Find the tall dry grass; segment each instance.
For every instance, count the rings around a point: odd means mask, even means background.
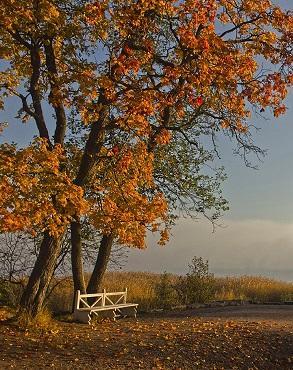
[[[214,281],[215,287],[214,300],[228,300],[237,299],[250,300],[258,302],[272,302],[293,301],[293,283],[280,281],[263,277],[247,276],[240,276],[238,277],[216,277]],[[107,291],[122,291],[126,286],[128,289],[128,301],[138,303],[141,311],[159,308],[156,293],[156,287],[159,283],[161,279],[161,274],[157,274],[144,272],[108,272],[105,276],[103,286]],[[54,312],[67,311],[71,311],[72,305],[73,289],[71,279],[65,279],[55,288],[50,297],[49,302],[49,306]],[[179,281],[179,276],[175,275],[170,275],[170,285],[175,285]],[[183,304],[178,299],[174,299],[174,305]]]
[[[244,299],[262,302],[272,302],[293,301],[293,283],[281,281],[259,276],[240,276],[238,277],[230,277],[216,278],[215,282],[216,286],[216,299],[226,300],[233,299]]]

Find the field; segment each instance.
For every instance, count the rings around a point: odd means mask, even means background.
[[[143,272],[107,272],[102,285],[107,291],[120,291],[127,287],[128,289],[128,300],[139,304],[139,308],[140,312],[148,312],[154,309],[170,308],[187,305],[182,298],[182,290],[185,277],[171,274],[158,274]],[[216,277],[208,281],[208,286],[206,286],[205,280],[196,280],[193,289],[205,288],[209,290],[211,294],[207,297],[203,296],[205,302],[223,300],[239,300],[250,301],[258,303],[293,301],[293,283],[275,280],[263,277],[247,276],[240,276],[238,277]],[[54,288],[48,298],[47,303],[50,311],[57,313],[71,312],[73,293],[72,278],[56,278],[53,282]],[[17,306],[21,292],[21,285],[4,283],[0,281],[0,304],[12,307]]]
[[[152,369],[236,369],[287,370],[292,369],[293,327],[293,306],[285,305],[273,306],[249,305],[246,306],[177,311],[139,315],[137,319],[122,319],[115,322],[106,321],[93,323],[92,325],[78,324],[68,321],[59,321],[49,330],[22,330],[12,321],[5,321],[6,317],[3,309],[0,324],[0,369],[43,369],[47,368],[64,369]]]
[[[293,283],[279,281],[263,277],[247,276],[242,276],[238,277],[216,277],[212,282],[212,295],[209,300],[231,300],[235,299],[246,300],[250,300],[256,302],[280,302],[293,300]],[[105,277],[103,287],[108,291],[120,291],[126,287],[128,288],[128,300],[139,304],[140,311],[146,311],[161,308],[162,304],[169,303],[170,306],[180,306],[185,303],[176,295],[165,292],[159,298],[156,287],[161,283],[163,275],[143,272],[108,272]],[[70,311],[72,306],[72,292],[71,279],[64,279],[55,289],[50,298],[50,308],[56,312],[60,311],[63,312]],[[167,280],[166,285],[172,288],[176,285],[180,287],[180,276],[177,275],[167,274]]]

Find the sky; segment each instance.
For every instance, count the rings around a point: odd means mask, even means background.
[[[218,275],[236,275],[247,274],[268,276],[293,282],[293,138],[293,97],[292,92],[286,102],[288,109],[286,115],[282,116],[277,120],[272,117],[268,120],[258,118],[254,123],[262,129],[254,135],[255,143],[263,149],[269,150],[261,163],[255,157],[251,159],[260,168],[256,170],[246,167],[242,159],[233,155],[233,146],[228,140],[220,140],[218,144],[220,156],[219,164],[224,166],[228,177],[223,186],[224,197],[229,201],[230,210],[226,212],[219,221],[221,225],[214,232],[211,224],[205,218],[195,221],[188,219],[179,219],[172,231],[170,242],[164,247],[157,246],[154,237],[149,235],[147,240],[148,248],[144,250],[131,249],[124,270],[161,272],[165,271],[180,274],[187,272],[188,264],[194,256],[201,256],[209,261],[210,271]],[[9,99],[10,109],[0,113],[0,121],[9,121],[9,127],[0,138],[0,142],[13,141],[20,143],[29,142],[35,132],[32,122],[27,124],[20,124],[11,114],[11,109],[15,107],[16,99]],[[284,7],[293,10],[293,0],[283,0],[278,2]]]

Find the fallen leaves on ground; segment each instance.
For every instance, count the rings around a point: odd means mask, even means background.
[[[57,334],[49,333],[28,333],[19,329],[12,323],[4,322],[0,323],[0,368],[4,370],[9,368],[26,369],[39,369],[51,367],[58,369],[196,369],[292,369],[292,358],[293,339],[292,326],[270,322],[257,322],[233,320],[198,318],[166,318],[146,317],[137,319],[125,319],[114,322],[104,321],[87,325],[65,322],[59,323],[60,330]]]

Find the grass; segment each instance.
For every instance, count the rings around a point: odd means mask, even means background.
[[[241,276],[239,277],[216,277],[214,280],[214,300],[231,300],[235,299],[250,300],[257,302],[280,302],[293,300],[293,283],[280,281],[263,277],[247,276]],[[143,272],[108,272],[105,276],[103,287],[108,291],[120,291],[127,287],[128,289],[128,301],[138,303],[140,311],[145,311],[158,308],[158,298],[156,295],[156,286],[160,283],[162,275],[158,274]],[[71,279],[64,279],[55,289],[50,297],[49,304],[50,309],[55,312],[63,312],[70,311],[72,307],[72,286]],[[169,281],[171,286],[178,282],[179,276],[169,274]],[[179,299],[174,299],[174,306],[182,304]]]
[[[19,312],[15,317],[16,323],[19,328],[29,331],[37,331],[46,333],[47,332],[58,332],[58,327],[57,322],[53,319],[52,314],[48,309],[49,308],[45,308],[34,317],[31,317],[27,312],[23,311],[24,312]]]
[[[232,277],[216,278],[216,299],[245,299],[260,302],[280,302],[293,300],[293,283],[286,282],[258,276],[242,276],[238,277]]]
[[[212,300],[231,300],[235,299],[250,300],[257,302],[274,302],[293,301],[293,283],[275,280],[263,277],[249,276],[240,276],[238,277],[216,277],[213,281],[213,295]],[[108,272],[105,276],[103,286],[107,291],[121,291],[128,287],[128,301],[138,303],[140,311],[146,311],[157,308],[162,308],[162,301],[164,304],[164,296],[159,299],[157,286],[162,282],[162,274],[158,274],[145,272]],[[72,309],[72,304],[73,288],[71,278],[64,278],[54,282],[58,283],[49,298],[48,305],[49,310],[55,312],[70,312]],[[5,292],[1,294],[6,296],[6,301],[0,297],[0,303],[7,305],[16,307],[21,291],[19,286],[11,285],[10,287],[5,284]],[[180,276],[176,275],[168,274],[168,283],[172,289],[176,285],[180,287]],[[184,304],[175,293],[171,306],[176,306]]]

